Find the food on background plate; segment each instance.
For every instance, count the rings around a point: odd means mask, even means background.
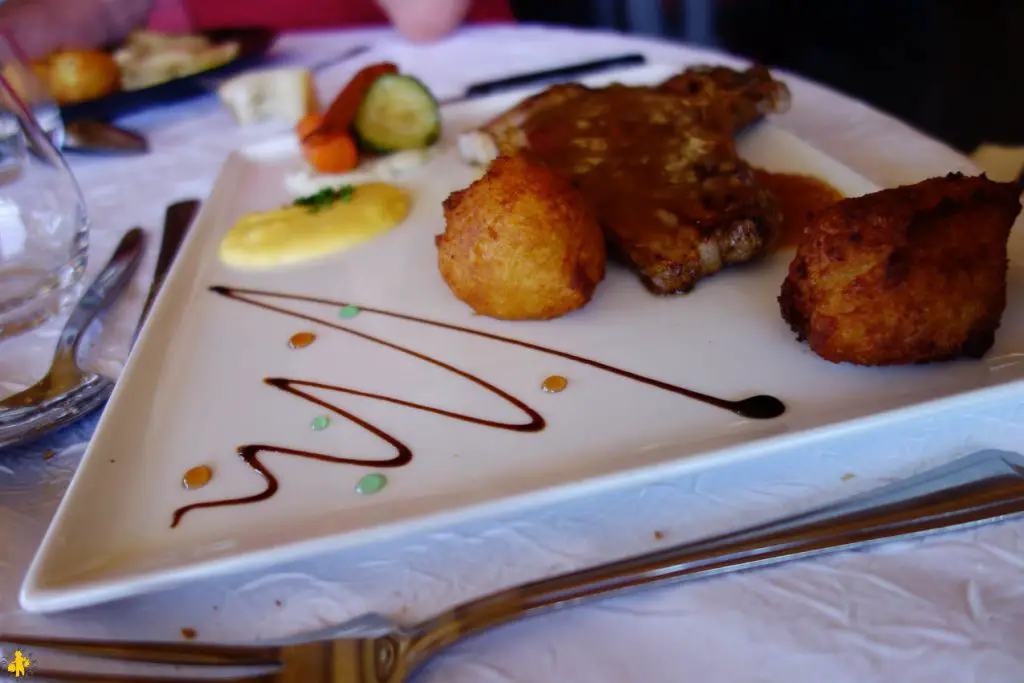
[[[131,33],[122,46],[113,52],[113,56],[120,68],[123,90],[137,90],[201,72],[223,65],[236,59],[242,46],[236,41],[227,41],[215,43],[205,36],[196,34],[167,34],[155,31],[142,30]]]
[[[294,125],[307,116],[316,113],[320,108],[312,72],[305,67],[284,67],[253,71],[236,75],[223,82],[217,89],[218,95],[223,103],[230,111],[238,124],[244,126],[271,120],[277,120]]]
[[[136,31],[127,38],[124,44],[113,52],[95,49],[61,48],[40,59],[30,62],[33,72],[52,98],[61,106],[98,99],[116,92],[136,90],[217,67],[236,59],[241,47],[236,41],[214,43],[204,36],[189,34],[178,35],[147,31]],[[25,94],[24,87],[16,83],[12,86],[21,94]],[[12,72],[8,69],[4,69],[5,78]]]
[[[323,190],[316,194],[299,198],[284,208],[246,214],[227,232],[220,245],[219,256],[229,266],[251,269],[266,269],[310,261],[358,246],[390,230],[402,222],[409,212],[410,197],[403,189],[384,183],[369,183]]]
[[[440,111],[437,101],[423,83],[413,77],[398,73],[398,67],[388,61],[365,66],[345,85],[324,112],[311,113],[297,123],[296,131],[305,159],[313,170],[320,173],[337,174],[355,170],[364,156],[384,155],[398,152],[423,150],[433,145],[440,135]]]
[[[959,357],[981,357],[992,347],[1006,302],[1007,240],[1020,209],[1020,190],[1011,183],[997,183],[986,178],[954,174],[841,201],[814,216],[791,264],[779,298],[783,318],[809,347],[825,360],[863,365],[894,365],[949,360]]]
[[[789,103],[789,90],[761,66],[740,72],[724,67],[693,67],[657,86],[629,86],[618,84],[596,89],[573,83],[556,85],[526,99],[488,123],[459,145],[462,152],[479,163],[489,152],[509,155],[524,151],[570,181],[580,190],[604,231],[611,252],[630,265],[654,294],[687,293],[701,279],[728,265],[756,260],[770,250],[782,219],[776,198],[759,183],[753,169],[736,155],[735,135],[768,113],[782,111]]]
[[[484,176],[466,188],[451,194],[444,202],[445,232],[436,237],[440,273],[454,295],[479,314],[506,320],[543,320],[559,317],[587,304],[605,273],[605,243],[599,226],[578,191],[544,165],[521,156],[494,159]]]
[[[108,53],[99,50],[73,49],[62,49],[52,53],[45,58],[32,61],[32,68],[37,78],[54,100],[60,105],[70,104],[103,97],[118,90],[121,85],[121,75],[118,65]]]

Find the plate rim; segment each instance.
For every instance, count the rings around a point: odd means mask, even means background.
[[[646,485],[660,478],[669,478],[771,456],[782,450],[812,445],[831,438],[849,436],[985,401],[1020,396],[1024,382],[1022,378],[990,387],[984,387],[797,432],[754,438],[739,444],[700,452],[692,456],[589,477],[569,484],[558,484],[375,527],[303,539],[291,543],[124,577],[69,583],[57,588],[39,587],[37,579],[50,535],[58,528],[57,520],[71,491],[70,485],[34,557],[19,591],[19,602],[27,612],[48,613],[96,605],[179,586],[190,580],[215,578],[313,558],[365,545],[376,544],[457,524],[499,517],[503,515],[536,509],[626,487]],[[83,455],[79,468],[91,449],[91,445]]]

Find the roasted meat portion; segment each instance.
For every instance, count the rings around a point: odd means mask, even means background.
[[[895,365],[947,360],[962,356],[981,357],[992,347],[1006,302],[1007,244],[1012,225],[1021,209],[1019,187],[986,179],[955,174],[840,201],[814,216],[792,262],[779,299],[782,315],[801,340],[807,340],[811,349],[826,360],[864,365]]]
[[[685,97],[690,104],[703,110],[705,124],[709,126],[720,126],[726,134],[733,134],[769,114],[783,111],[788,108],[790,101],[790,92],[784,84],[773,79],[767,68],[759,65],[740,71],[722,66],[713,65],[693,67],[668,79],[658,87],[659,91],[673,93]]]
[[[577,84],[557,85],[529,98],[481,128],[502,155],[526,154],[572,181],[596,215],[612,253],[632,266],[651,291],[663,294],[689,291],[700,278],[718,272],[724,265],[754,260],[765,252],[776,235],[781,217],[775,198],[758,184],[750,167],[736,155],[735,134],[769,112],[781,110],[788,102],[788,89],[761,66],[740,73],[724,67],[696,67],[653,87],[614,85],[596,89]]]

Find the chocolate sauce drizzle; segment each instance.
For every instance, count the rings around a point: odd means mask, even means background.
[[[317,323],[400,352],[434,365],[470,381],[521,410],[529,420],[519,423],[499,422],[421,404],[390,396],[310,381],[282,378],[267,378],[263,381],[268,385],[322,407],[346,419],[391,445],[396,450],[393,458],[385,460],[339,457],[267,444],[252,444],[239,447],[237,455],[266,481],[264,491],[249,496],[201,502],[182,507],[174,512],[171,527],[176,527],[187,512],[197,509],[240,505],[258,502],[272,497],[280,487],[277,478],[258,457],[263,452],[301,457],[326,462],[380,468],[398,468],[411,462],[413,454],[409,447],[383,430],[344,409],[303,390],[318,389],[373,399],[484,426],[519,432],[539,432],[546,426],[543,417],[524,402],[480,378],[449,364],[411,349],[330,321],[249,297],[256,296],[272,299],[320,304],[342,307],[355,304],[316,297],[249,289],[214,286],[211,291],[231,299],[302,320]],[[396,312],[358,305],[361,313],[375,314],[472,335],[548,354],[604,371],[754,419],[771,419],[784,414],[785,406],[779,399],[766,395],[758,395],[736,401],[730,401],[674,385],[593,360],[509,337]]]

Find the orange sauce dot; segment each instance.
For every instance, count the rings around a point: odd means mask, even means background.
[[[206,465],[201,465],[191,468],[184,474],[182,483],[185,489],[195,489],[200,488],[208,484],[212,477],[212,469]]]
[[[300,332],[293,335],[289,340],[288,344],[291,349],[299,349],[307,347],[315,341],[316,335],[311,332]]]
[[[564,390],[568,386],[568,381],[565,377],[554,375],[546,378],[542,384],[542,388],[545,392],[552,393],[558,393]]]

